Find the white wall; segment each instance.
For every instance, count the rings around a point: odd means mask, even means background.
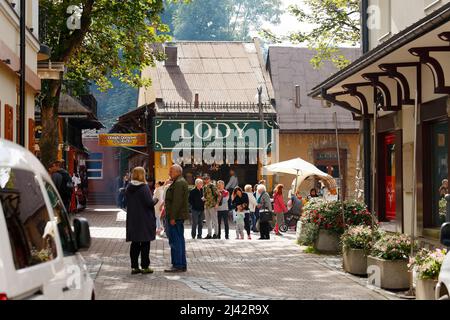
[[[370,0],[369,5],[374,7],[369,12],[375,14],[379,12],[381,17],[371,16],[370,22],[373,22],[372,27],[369,32],[369,37],[370,49],[372,49],[378,45],[404,29],[450,1],[450,0]]]

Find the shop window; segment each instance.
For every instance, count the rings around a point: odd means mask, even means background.
[[[429,155],[430,166],[431,192],[428,196],[431,200],[431,219],[427,220],[432,224],[428,227],[440,227],[445,220],[445,208],[446,202],[444,197],[448,192],[448,121],[441,122],[430,124],[430,145],[431,149]]]
[[[328,174],[334,178],[335,178],[339,190],[339,194],[342,199],[346,199],[346,172],[347,152],[344,148],[340,150],[341,165],[342,175],[339,171],[339,166],[337,152],[335,148],[329,149],[314,150],[314,163],[317,168],[323,172]],[[317,188],[319,183],[316,183]],[[343,178],[341,181],[341,175]]]
[[[25,170],[0,167],[0,200],[7,227],[10,244],[13,258],[16,269],[21,269],[29,267],[55,259],[57,255],[55,236],[56,231],[54,222],[50,220],[45,201],[38,182],[35,177],[34,173]]]
[[[88,160],[86,160],[86,164],[87,170],[88,179],[102,179],[103,177],[103,154],[101,153],[91,153]]]

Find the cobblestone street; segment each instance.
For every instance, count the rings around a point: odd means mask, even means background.
[[[385,297],[328,266],[325,260],[332,261],[338,259],[331,256],[325,257],[302,253],[299,246],[295,243],[295,234],[292,232],[268,241],[258,241],[256,233],[252,240],[234,240],[234,230],[230,232],[230,240],[191,240],[189,225],[186,226],[188,272],[176,275],[164,274],[163,269],[170,266],[170,250],[167,239],[159,238],[151,244],[151,264],[156,273],[149,275],[131,275],[129,261],[129,244],[125,242],[125,214],[117,209],[98,207],[87,211],[82,215],[89,219],[91,227],[92,245],[89,251],[83,253],[87,261],[89,269],[96,282],[96,299],[263,299],[384,299]]]

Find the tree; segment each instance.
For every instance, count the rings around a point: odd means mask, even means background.
[[[316,68],[320,68],[325,61],[332,61],[337,68],[343,68],[351,62],[344,56],[339,48],[345,45],[357,46],[361,40],[360,19],[360,1],[356,0],[304,0],[305,6],[293,5],[289,6],[288,11],[297,18],[299,22],[309,24],[313,27],[308,31],[292,32],[287,35],[276,35],[269,30],[262,30],[262,36],[273,42],[281,42],[285,39],[295,43],[306,43],[310,49],[316,50],[316,54],[311,61],[312,65]]]
[[[281,8],[281,0],[233,0],[233,18],[230,24],[231,28],[230,33],[237,39],[243,39],[247,38],[252,28],[258,31],[265,21],[272,24],[278,24],[281,22],[280,18],[283,12]]]
[[[178,3],[166,5],[166,9],[163,18],[164,22],[173,26],[173,35],[178,40],[218,40],[222,41],[231,40],[249,40],[251,31],[259,29],[265,21],[274,24],[280,23],[280,17],[283,12],[281,9],[281,0],[191,0],[189,4]]]
[[[194,0],[188,4],[180,4],[173,17],[173,31],[174,37],[178,40],[231,40],[230,34],[228,32],[229,23],[231,18],[231,9],[230,1],[216,0]]]
[[[157,43],[168,41],[169,37],[160,33],[168,31],[168,27],[161,22],[160,15],[163,9],[163,0],[135,0],[131,1],[117,0],[40,0],[41,29],[41,42],[47,44],[52,48],[51,61],[65,63],[67,71],[62,80],[43,80],[40,106],[41,110],[42,132],[40,142],[41,160],[46,166],[57,157],[58,143],[58,113],[59,97],[62,90],[70,90],[76,94],[83,94],[87,87],[87,81],[95,83],[102,91],[111,87],[111,77],[115,77],[126,83],[136,87],[150,85],[151,79],[141,79],[139,71],[148,66],[154,65],[156,61],[164,59],[164,54],[159,50],[155,50]],[[69,16],[66,12],[69,5],[77,5],[82,9],[80,28],[73,31],[69,30],[66,23]]]

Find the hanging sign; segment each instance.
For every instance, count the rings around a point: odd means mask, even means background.
[[[99,134],[98,140],[99,146],[112,147],[147,147],[147,135],[144,133],[134,133],[132,134]]]

